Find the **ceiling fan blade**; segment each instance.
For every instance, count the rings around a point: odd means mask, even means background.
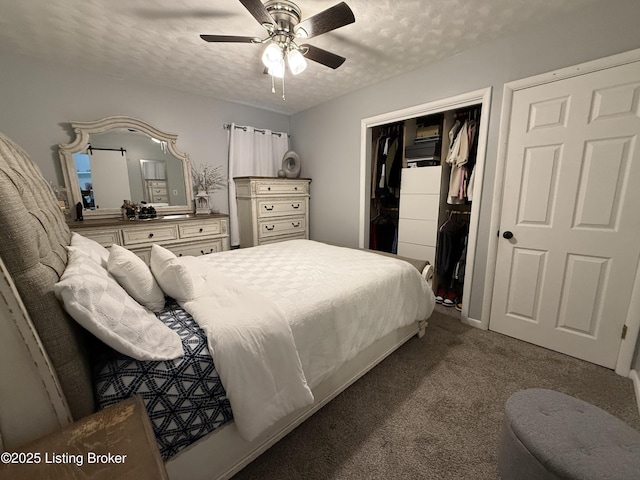
[[[243,5],[261,25],[268,24],[273,24],[274,20],[266,8],[260,0],[239,0]]]
[[[171,20],[178,19],[187,19],[224,18],[231,18],[237,15],[217,9],[198,9],[187,11],[178,8],[161,10],[150,8],[143,8],[132,10],[136,15],[144,19],[153,20],[163,20],[167,19]]]
[[[355,17],[351,9],[344,1],[315,15],[304,20],[298,24],[295,30],[297,35],[302,38],[311,38],[355,22]]]
[[[333,69],[337,69],[339,67],[345,62],[345,58],[330,52],[308,44],[300,45],[300,48],[307,51],[303,55],[308,59],[320,63]]]
[[[220,42],[243,43],[260,43],[261,41],[258,37],[240,36],[218,35],[199,35],[202,39],[208,42]]]

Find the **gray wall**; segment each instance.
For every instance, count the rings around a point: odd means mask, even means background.
[[[636,0],[602,1],[581,11],[529,31],[467,51],[429,66],[344,96],[293,116],[291,124],[294,146],[302,159],[302,175],[311,178],[311,235],[313,239],[354,247],[358,245],[360,156],[360,122],[364,118],[438,100],[487,87],[493,88],[479,233],[469,314],[471,318],[480,319],[486,267],[490,216],[496,164],[499,125],[503,88],[506,82],[565,67],[640,47],[640,2]]]
[[[222,124],[232,122],[289,133],[290,117],[256,108],[188,94],[171,89],[140,84],[90,72],[72,71],[60,66],[36,61],[29,58],[0,52],[0,131],[20,145],[40,167],[46,179],[63,186],[63,178],[57,154],[57,144],[71,142],[75,136],[66,125],[69,121],[90,121],[113,115],[126,115],[141,119],[167,132],[179,134],[177,145],[178,150],[188,153],[193,163],[209,162],[214,165],[224,165],[226,173],[228,144],[227,133]],[[213,194],[213,208],[228,213],[227,190]]]

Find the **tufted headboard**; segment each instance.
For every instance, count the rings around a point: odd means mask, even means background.
[[[88,334],[69,317],[53,293],[53,286],[59,279],[66,266],[67,254],[65,247],[70,243],[70,232],[50,186],[43,177],[39,169],[19,146],[0,133],[0,256],[14,283],[57,375],[59,383],[73,417],[77,419],[92,413],[95,407],[87,347]]]

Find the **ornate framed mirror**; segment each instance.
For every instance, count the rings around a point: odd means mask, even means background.
[[[188,154],[180,152],[176,146],[178,135],[165,132],[141,120],[125,116],[113,116],[90,122],[69,122],[76,136],[72,143],[59,145],[59,153],[65,182],[72,205],[83,204],[83,218],[107,218],[121,216],[120,208],[124,200],[152,205],[160,215],[193,212],[193,193],[191,179],[191,166]]]

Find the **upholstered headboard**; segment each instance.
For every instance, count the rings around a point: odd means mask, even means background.
[[[39,169],[22,149],[0,133],[0,256],[14,283],[54,369],[72,415],[76,419],[92,413],[95,408],[86,340],[88,334],[68,316],[53,293],[53,285],[59,280],[67,261],[66,247],[70,241],[70,232],[50,186],[43,177]]]

